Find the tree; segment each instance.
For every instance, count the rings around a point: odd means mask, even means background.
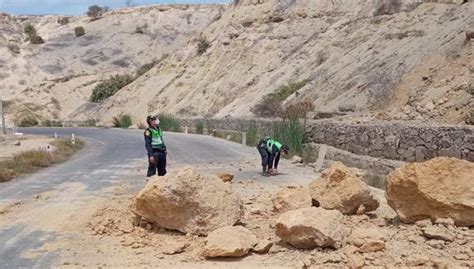
[[[101,7],[97,5],[93,5],[89,7],[87,13],[86,12],[87,16],[88,16],[95,20],[100,18],[105,12],[109,11],[109,9],[107,6]]]

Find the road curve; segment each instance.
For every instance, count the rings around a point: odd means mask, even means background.
[[[21,199],[50,189],[56,185],[70,181],[79,181],[86,184],[92,190],[106,187],[132,163],[141,160],[146,164],[146,153],[143,138],[143,131],[139,130],[107,129],[93,128],[27,128],[19,131],[29,134],[44,135],[53,137],[56,132],[59,137],[70,137],[74,133],[77,138],[85,140],[87,145],[83,152],[66,163],[43,170],[38,173],[0,185],[0,202],[7,199],[12,200]],[[206,136],[177,133],[165,133],[165,141],[169,151],[168,159],[169,163],[190,164],[204,163],[215,160],[230,161],[247,158],[255,154],[252,148],[221,139],[216,139]]]
[[[86,148],[67,162],[9,182],[0,184],[0,206],[10,205],[18,201],[32,199],[35,195],[55,190],[61,190],[61,186],[78,183],[85,188],[80,194],[70,195],[62,195],[61,202],[65,204],[76,201],[88,195],[95,195],[99,191],[123,182],[123,175],[132,168],[141,167],[146,167],[146,152],[144,147],[143,130],[104,129],[96,128],[27,128],[19,131],[28,134],[44,135],[53,137],[55,133],[63,137],[69,137],[74,133],[76,137],[86,141]],[[232,162],[256,157],[256,151],[249,147],[221,139],[217,139],[206,136],[175,133],[165,133],[165,139],[168,149],[168,159],[170,164],[190,164],[194,165],[214,161]],[[17,220],[11,223],[0,225],[0,268],[51,268],[57,258],[56,253],[45,253],[34,258],[23,257],[26,251],[40,247],[46,242],[54,239],[58,235],[54,233],[32,228],[28,220]],[[137,189],[143,186],[144,174],[142,178],[132,178],[131,184]],[[50,216],[50,221],[54,221],[54,216]]]

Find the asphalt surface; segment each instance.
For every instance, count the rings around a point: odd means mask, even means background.
[[[62,137],[69,137],[74,133],[77,138],[86,141],[86,148],[70,160],[62,164],[42,170],[34,174],[5,183],[0,184],[0,206],[31,198],[40,193],[55,190],[60,184],[79,182],[85,186],[85,190],[79,195],[83,196],[114,185],[124,180],[121,176],[138,164],[146,167],[147,160],[143,137],[143,131],[133,130],[87,128],[30,128],[18,130],[27,134],[45,135],[53,137],[55,132]],[[172,164],[198,164],[218,160],[222,162],[248,159],[256,156],[256,151],[251,148],[221,139],[216,139],[206,136],[192,135],[176,133],[165,133],[165,142],[168,148],[168,161]],[[51,268],[58,254],[53,253],[46,253],[34,258],[24,258],[21,254],[28,250],[37,248],[57,236],[54,232],[26,229],[27,224],[19,220],[12,225],[0,227],[0,268]],[[138,188],[143,185],[143,177],[131,183]],[[71,200],[78,197],[70,196]]]

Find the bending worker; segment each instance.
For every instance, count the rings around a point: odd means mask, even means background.
[[[264,137],[266,138],[261,139],[257,145],[257,148],[261,156],[262,160],[262,176],[276,175],[281,153],[288,154],[289,148],[287,145],[283,145],[279,142],[269,137]]]
[[[145,143],[145,147],[147,151],[149,164],[148,166],[147,177],[150,177],[156,174],[156,171],[158,171],[158,176],[164,176],[166,173],[166,156],[167,154],[166,147],[163,140],[163,134],[161,129],[159,125],[159,119],[155,116],[147,116],[146,120],[149,126],[144,133]]]

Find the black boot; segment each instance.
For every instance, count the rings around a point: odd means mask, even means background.
[[[269,175],[267,171],[267,169],[268,168],[264,167],[262,169],[262,176],[268,177]]]

